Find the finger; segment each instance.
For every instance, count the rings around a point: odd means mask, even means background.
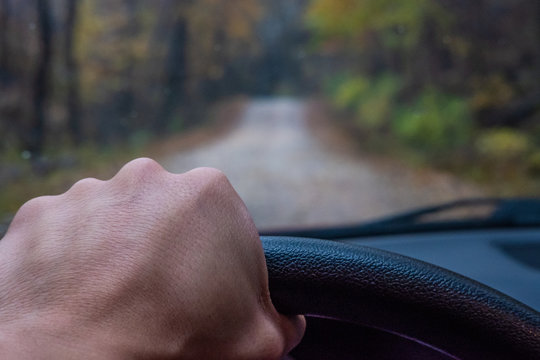
[[[306,327],[306,321],[303,315],[290,316],[280,315],[280,323],[282,331],[284,338],[284,355],[287,354],[299,344],[303,337],[305,333]]]

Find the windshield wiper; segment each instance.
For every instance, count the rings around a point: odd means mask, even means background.
[[[434,206],[426,207],[373,221],[356,225],[328,228],[260,232],[263,235],[271,235],[311,237],[326,239],[335,239],[377,235],[417,232],[465,229],[540,226],[540,199],[532,198],[477,198],[456,201]]]

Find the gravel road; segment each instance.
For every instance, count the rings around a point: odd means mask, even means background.
[[[478,189],[449,175],[426,169],[413,169],[395,160],[358,154],[354,156],[334,150],[311,133],[307,117],[307,102],[290,98],[254,99],[247,104],[236,127],[211,143],[169,155],[159,161],[171,172],[183,172],[198,166],[216,167],[224,171],[250,211],[259,229],[286,228],[308,226],[320,226],[355,223],[424,205],[479,195]]]

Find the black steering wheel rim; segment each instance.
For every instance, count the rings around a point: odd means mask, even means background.
[[[449,356],[458,359],[477,359],[481,358],[500,359],[540,359],[540,313],[503,294],[472,280],[433,265],[414,259],[389,252],[361,246],[353,246],[330,241],[285,237],[262,237],[269,275],[271,298],[279,312],[290,314],[302,314],[335,319],[387,331],[419,342]]]

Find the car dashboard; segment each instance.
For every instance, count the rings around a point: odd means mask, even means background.
[[[436,265],[482,283],[511,297],[540,312],[540,228],[526,228],[524,229],[496,229],[424,233],[340,239],[340,242],[356,245],[368,246],[404,255]]]

